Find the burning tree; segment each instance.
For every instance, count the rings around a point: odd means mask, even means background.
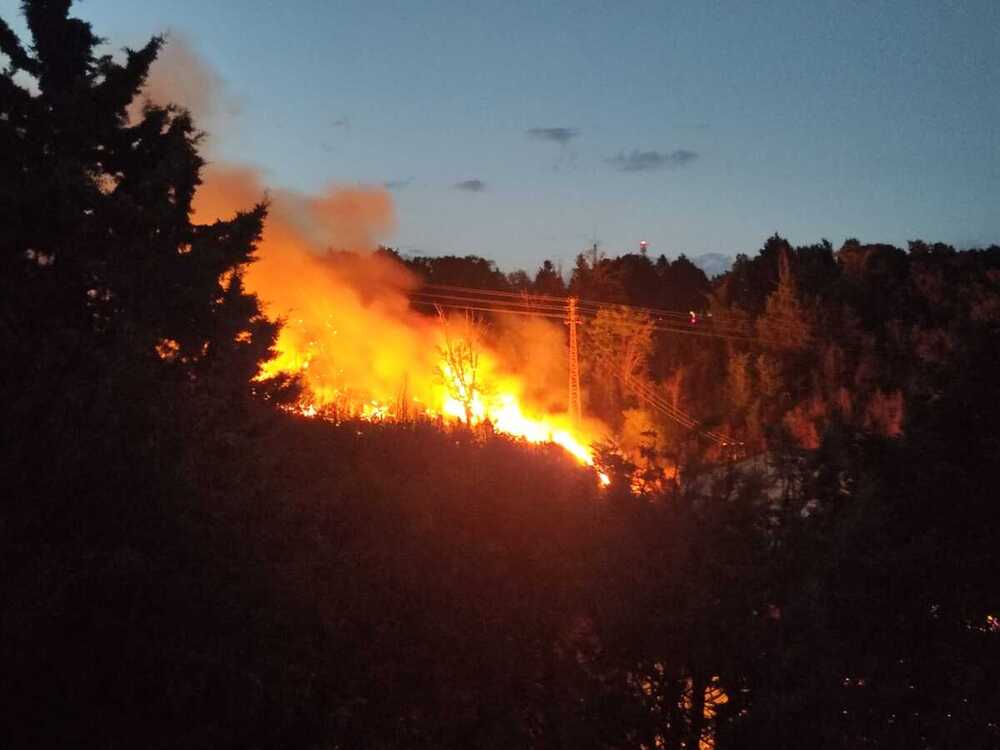
[[[442,360],[438,366],[438,374],[450,397],[461,404],[467,426],[472,425],[478,411],[482,412],[482,399],[486,392],[481,381],[480,353],[478,345],[483,325],[470,311],[462,318],[457,331],[455,322],[451,320],[438,307],[438,316],[442,323],[443,343],[437,347]]]

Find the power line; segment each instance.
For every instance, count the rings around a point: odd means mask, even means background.
[[[426,284],[420,288],[432,290],[437,289],[447,292],[455,292],[465,295],[473,295],[481,297],[494,297],[565,305],[569,297],[525,292],[516,292],[450,285]],[[577,304],[579,308],[604,309],[618,307],[632,310],[645,312],[651,315],[675,317],[687,320],[690,314],[680,311],[634,305],[624,303],[606,302],[578,298]],[[710,315],[713,319],[725,322],[728,318],[742,324],[747,321],[739,314],[717,313]],[[790,317],[788,322],[794,322]]]
[[[641,399],[686,429],[696,432],[722,447],[734,445],[738,442],[723,434],[710,430],[701,428],[699,421],[689,414],[669,403],[651,388],[629,374],[622,371],[611,362],[607,352],[601,351],[598,354],[597,363],[616,377],[629,389]]]
[[[689,313],[620,303],[608,303],[591,300],[578,299],[577,308],[581,315],[594,315],[601,311],[615,308],[643,313],[655,317],[658,325],[656,330],[768,344],[782,343],[780,339],[771,339],[746,333],[751,324],[750,319],[740,314],[722,313],[709,314],[705,316],[707,323],[700,323],[701,328],[697,332],[688,328]],[[427,292],[420,291],[410,293],[427,298],[447,296],[451,301],[463,301],[467,299],[482,304],[516,303],[515,308],[538,308],[544,310],[564,309],[569,297],[523,292],[514,292],[450,285],[428,284],[420,288],[433,291]],[[802,335],[801,322],[793,318],[779,315],[768,315],[767,326],[779,332]],[[815,336],[805,334],[804,343],[811,344],[820,343]],[[685,322],[683,328],[670,326],[669,318]],[[837,342],[843,348],[853,348],[844,346],[844,342]],[[705,330],[718,328],[723,330]]]
[[[440,303],[432,301],[413,300],[412,304],[434,308],[439,307],[447,309],[489,312],[503,314],[524,315],[532,317],[538,317],[562,320],[566,319],[563,313],[534,312],[520,309],[510,309],[487,306],[477,306],[465,304],[445,303]]]
[[[539,295],[473,288],[441,285],[425,285],[420,291],[410,292],[411,296],[435,297],[453,300],[502,301],[506,303],[515,302],[519,305],[539,307],[546,309],[557,307],[564,310],[569,298],[549,295]],[[602,310],[619,309],[642,312],[657,318],[673,318],[688,322],[690,313],[618,303],[608,303],[580,299],[577,303],[578,309],[582,312],[596,313]],[[726,320],[720,315],[712,315],[713,321],[728,326],[734,325]],[[745,321],[739,319],[741,328]],[[435,289],[443,290],[438,293]]]
[[[436,304],[448,309],[463,309],[504,314],[519,314],[556,319],[564,316],[565,306],[546,303],[542,306],[517,301],[510,299],[502,301],[476,296],[438,295],[418,292],[410,295],[413,304],[432,307]],[[780,344],[782,340],[749,335],[734,331],[714,330],[706,325],[696,329],[686,322],[674,324],[662,321],[650,327],[653,331],[760,343],[770,345]],[[593,319],[599,310],[578,310],[578,315],[588,319]]]
[[[503,301],[475,294],[465,295],[414,293],[426,299],[412,299],[413,304],[438,308],[470,310],[563,320],[570,326],[570,365],[569,388],[570,412],[579,421],[581,414],[578,364],[578,347],[576,343],[576,326],[581,323],[574,299],[568,297],[566,306],[561,312],[555,312],[559,308],[551,302],[541,310],[533,310],[530,303],[520,302],[506,295]],[[737,442],[727,436],[714,431],[700,428],[700,422],[691,415],[668,402],[648,386],[626,373],[622,373],[611,361],[607,352],[598,351],[596,361],[598,365],[608,370],[628,388],[654,408],[686,429],[694,431],[721,446],[731,445]],[[734,337],[730,335],[653,325],[651,329],[689,334]]]
[[[409,297],[433,300],[460,301],[466,301],[482,303],[489,303],[514,306],[526,309],[538,309],[547,310],[551,309],[560,310],[566,310],[566,302],[559,303],[545,302],[536,303],[514,299],[495,299],[484,296],[461,295],[423,292],[412,292]]]
[[[424,284],[419,288],[424,289],[437,289],[446,292],[464,292],[490,296],[524,298],[528,297],[535,299],[549,301],[555,301],[564,305],[569,297],[521,292],[512,292],[497,290],[467,287],[452,285],[428,284]]]

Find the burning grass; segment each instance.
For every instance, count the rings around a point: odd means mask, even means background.
[[[373,251],[378,237],[391,230],[394,223],[389,195],[379,189],[332,189],[320,197],[283,192],[270,195],[269,214],[255,262],[246,269],[245,284],[261,298],[269,314],[284,319],[274,358],[262,366],[261,379],[281,374],[298,376],[304,386],[304,399],[293,408],[300,414],[336,420],[359,419],[371,422],[403,422],[416,419],[475,427],[485,426],[528,443],[556,443],[582,465],[593,466],[592,443],[603,436],[599,423],[574,424],[568,415],[566,359],[563,327],[539,321],[519,322],[519,327],[531,331],[489,330],[471,318],[423,315],[412,310],[406,293],[419,283],[402,265]],[[264,191],[252,169],[213,167],[196,197],[197,219],[204,222],[226,216],[260,198]],[[520,354],[503,340],[520,340]],[[330,247],[349,247],[351,252],[331,251]]]

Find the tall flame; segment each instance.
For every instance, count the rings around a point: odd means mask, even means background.
[[[332,189],[320,197],[284,192],[271,193],[269,214],[256,261],[246,271],[245,284],[261,298],[269,314],[284,318],[274,358],[262,367],[260,378],[284,372],[301,376],[307,391],[297,409],[302,415],[375,420],[403,420],[422,416],[474,425],[490,423],[494,430],[534,443],[557,443],[581,464],[594,465],[590,442],[598,433],[596,425],[574,426],[566,412],[564,331],[540,320],[521,325],[521,343],[533,349],[529,358],[515,355],[511,348],[487,344],[469,320],[421,315],[411,309],[406,292],[418,284],[401,264],[371,252],[378,238],[392,229],[392,203],[383,189]],[[195,203],[196,220],[211,221],[253,203],[263,192],[253,170],[215,166],[207,171]],[[322,249],[324,245],[360,251],[348,254]]]

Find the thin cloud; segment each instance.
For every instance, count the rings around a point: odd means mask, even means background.
[[[476,179],[470,179],[456,183],[453,187],[456,189],[469,192],[481,192],[485,190],[486,185],[482,180]]]
[[[699,157],[696,152],[685,149],[678,149],[668,152],[663,152],[655,150],[643,151],[634,149],[630,152],[621,151],[618,155],[605,160],[617,170],[626,172],[655,170],[665,168],[675,168],[685,166]]]
[[[399,180],[384,181],[383,186],[389,190],[396,191],[404,189],[410,185],[414,180],[413,176],[408,178]]]
[[[526,130],[526,134],[532,138],[544,141],[554,142],[564,146],[572,140],[580,135],[580,131],[576,128],[564,127],[537,127]]]

